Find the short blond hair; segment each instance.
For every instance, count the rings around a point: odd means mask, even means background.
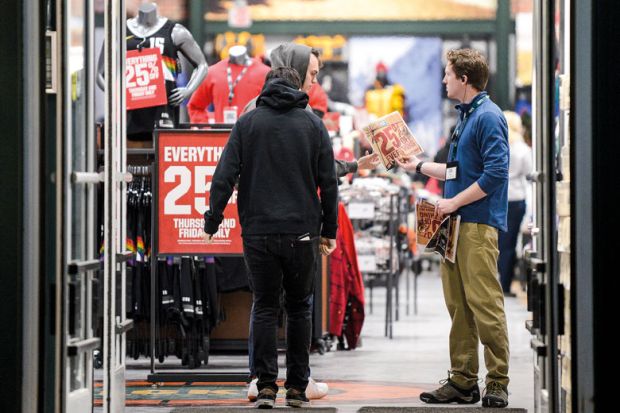
[[[514,142],[519,140],[523,141],[523,126],[521,117],[515,112],[506,110],[503,113],[506,119],[508,125],[509,133],[509,142]]]

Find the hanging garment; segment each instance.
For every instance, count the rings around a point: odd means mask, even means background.
[[[208,334],[219,322],[219,309],[217,283],[215,264],[215,259],[212,257],[204,257],[204,268],[201,265],[199,273],[201,276],[201,294],[203,301],[203,311],[205,315],[205,327]]]
[[[343,204],[340,201],[338,215],[338,228],[336,242],[336,248],[331,255],[330,266],[330,320],[329,333],[338,336],[345,336],[350,350],[356,348],[362,328],[365,315],[364,310],[364,287],[361,273],[358,268],[357,253],[355,248],[353,227]]]
[[[215,122],[221,124],[224,120],[223,115],[224,107],[236,105],[238,118],[248,102],[259,95],[265,82],[265,76],[271,69],[259,60],[254,58],[249,66],[230,64],[227,58],[210,67],[206,77],[192,96],[187,106],[191,123],[209,123],[207,112],[209,105],[213,104],[215,111]],[[227,72],[230,67],[230,77]],[[245,68],[245,73],[240,77]]]
[[[249,287],[249,274],[243,257],[215,257],[215,271],[217,282],[217,291],[222,292],[232,292],[241,289],[245,289]]]
[[[192,319],[194,316],[195,311],[194,304],[194,284],[193,280],[194,266],[193,260],[189,257],[181,257],[180,284],[181,299],[182,305],[181,307],[185,317]]]
[[[195,368],[208,363],[210,345],[209,334],[219,321],[215,264],[213,257],[204,258],[174,257],[156,258],[157,270],[155,283],[157,288],[154,299],[156,330],[154,356],[162,364],[168,356],[175,356],[181,359],[181,364],[190,368]],[[134,253],[127,266],[127,316],[134,320],[134,328],[129,331],[127,337],[127,356],[137,360],[141,357],[150,357],[152,351],[151,342],[151,248],[150,228],[152,198],[149,168],[128,166],[135,179],[127,186],[127,231],[126,248]],[[247,277],[244,272],[234,283],[247,283]]]
[[[309,97],[309,101],[308,103],[312,109],[319,117],[323,118],[324,114],[328,112],[328,95],[319,83],[314,83],[308,93]]]
[[[395,84],[397,85],[390,85],[380,89],[371,89],[366,92],[365,97],[365,104],[367,112],[377,116],[378,117],[384,116],[392,112],[397,111],[406,119],[405,112],[405,102],[404,89],[401,85]]]
[[[174,43],[172,37],[172,32],[176,23],[168,20],[159,30],[150,36],[144,38],[137,36],[127,25],[127,41],[126,46],[127,50],[135,50],[143,48],[159,48],[162,56],[163,69],[167,95],[169,96],[172,91],[177,87],[176,83],[176,79],[179,67],[178,60],[178,48]],[[150,140],[154,126],[161,118],[162,113],[167,112],[170,119],[176,124],[176,120],[178,109],[165,105],[132,110],[127,111],[127,131],[128,139],[145,139]]]
[[[148,168],[128,166],[128,170],[133,174],[134,178],[127,188],[127,228],[126,249],[133,253],[132,258],[127,261],[127,292],[127,317],[134,321],[134,326],[127,334],[127,355],[136,360],[142,355],[150,355],[150,335],[151,271],[147,256],[145,239],[149,231],[146,223],[150,216],[150,203],[145,202],[145,195],[150,189],[148,182]]]

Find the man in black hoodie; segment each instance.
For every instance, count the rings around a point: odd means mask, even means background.
[[[321,64],[320,55],[318,50],[302,44],[292,43],[283,43],[274,49],[270,54],[271,68],[288,67],[295,69],[300,76],[302,85],[300,89],[304,92],[308,93],[317,79]],[[353,161],[335,160],[336,173],[339,178],[350,173],[355,173],[360,169],[373,169],[379,165],[380,161],[378,155],[374,154],[368,154]],[[251,100],[244,108],[243,113],[246,113],[256,108],[257,97]],[[309,105],[305,108],[310,111],[313,109]]]
[[[317,76],[321,66],[319,50],[301,44],[291,43],[283,43],[273,50],[270,55],[272,68],[285,67],[295,69],[300,76],[301,84],[301,91],[308,93],[317,80]],[[341,177],[349,173],[354,173],[359,169],[374,169],[380,162],[378,155],[374,154],[364,156],[357,161],[349,162],[335,159],[336,176]],[[254,311],[252,310],[250,321],[249,352],[249,367],[251,380],[248,386],[248,400],[255,402],[258,395],[257,378],[254,365],[254,352],[252,340],[253,335]],[[305,391],[308,399],[320,399],[328,394],[328,383],[317,382],[308,376],[309,384]],[[257,105],[258,96],[248,103],[243,112],[244,114],[255,109]],[[311,107],[307,105],[305,110],[312,111]],[[313,301],[312,296],[308,300]]]
[[[238,205],[244,245],[244,256],[250,272],[250,285],[253,291],[254,321],[253,339],[255,368],[258,378],[259,395],[255,406],[266,408],[273,407],[278,389],[276,382],[278,374],[276,337],[280,290],[284,288],[287,317],[287,358],[286,402],[288,406],[301,407],[310,404],[305,394],[309,373],[309,351],[311,336],[311,305],[316,259],[319,249],[319,234],[322,254],[330,254],[335,248],[337,221],[337,179],[335,173],[333,151],[327,131],[319,118],[305,109],[308,102],[308,95],[301,91],[301,82],[296,70],[281,66],[271,71],[262,92],[257,101],[257,108],[241,117],[233,129],[213,177],[210,196],[210,208],[205,214],[206,239],[210,240],[223,218],[222,214],[239,176]]]

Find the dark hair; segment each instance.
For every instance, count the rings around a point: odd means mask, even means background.
[[[298,72],[294,69],[289,67],[278,67],[270,70],[266,76],[266,81],[273,79],[282,79],[286,81],[290,84],[297,89],[301,89],[302,85],[301,79]]]
[[[320,50],[319,50],[315,48],[311,48],[311,54],[313,54],[317,59],[319,64],[319,68],[321,68],[323,67],[323,63],[320,56]]]
[[[447,60],[452,66],[454,72],[459,79],[466,75],[468,79],[468,83],[478,90],[483,91],[487,84],[489,76],[489,70],[487,62],[484,56],[479,52],[473,49],[464,49],[451,50],[447,54]]]

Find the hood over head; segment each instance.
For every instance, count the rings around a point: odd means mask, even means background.
[[[310,55],[312,49],[308,46],[294,43],[283,43],[272,51],[270,57],[272,68],[283,67],[290,67],[296,69],[300,77],[302,85],[304,83],[309,63]]]
[[[309,98],[306,93],[297,89],[283,79],[276,78],[266,82],[260,95],[257,100],[257,106],[267,105],[275,109],[289,109],[295,107],[305,109],[308,103]]]

